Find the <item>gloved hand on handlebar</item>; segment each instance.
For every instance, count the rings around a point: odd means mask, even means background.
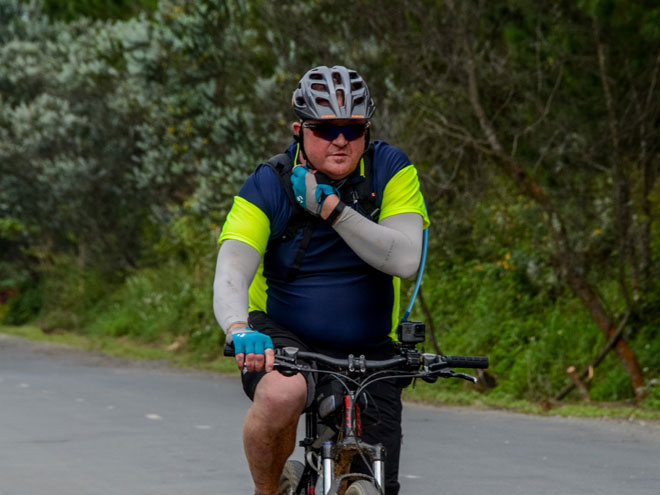
[[[307,165],[301,165],[294,167],[291,177],[291,181],[296,200],[301,206],[314,215],[320,215],[321,210],[326,197],[338,193],[337,189],[331,184],[331,179],[321,172],[311,173]]]
[[[269,336],[247,327],[239,331],[232,332],[232,341],[234,344],[234,348],[235,354],[243,353],[247,354],[252,353],[259,354],[263,354],[265,349],[268,348],[273,349],[272,339]]]
[[[248,327],[232,330],[231,337],[234,348],[234,352],[239,370],[247,369],[247,371],[259,371],[265,367],[266,372],[272,371],[274,358],[273,343],[269,336]]]

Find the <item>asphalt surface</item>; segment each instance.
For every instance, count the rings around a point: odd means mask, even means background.
[[[0,334],[0,495],[130,495],[155,494],[220,495],[251,494],[250,477],[243,458],[241,436],[242,420],[250,401],[244,397],[237,377],[169,369],[161,364],[123,360],[49,344],[34,343]],[[437,408],[406,405],[404,412],[404,440],[401,469],[402,494],[566,494],[631,495],[660,493],[660,429],[658,425],[617,421],[533,416],[458,408]]]

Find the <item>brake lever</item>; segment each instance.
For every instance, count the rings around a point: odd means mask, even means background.
[[[452,370],[452,377],[464,379],[465,380],[474,383],[472,384],[476,384],[478,380],[477,379],[477,378],[468,374],[464,373],[460,373],[454,372]]]
[[[466,373],[456,372],[447,368],[444,368],[436,370],[430,371],[429,376],[431,378],[459,378],[476,384],[478,379]]]

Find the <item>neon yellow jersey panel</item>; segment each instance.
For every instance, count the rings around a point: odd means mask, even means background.
[[[428,227],[430,223],[420,188],[417,172],[413,165],[409,165],[401,170],[393,177],[387,183],[384,190],[381,211],[379,220],[395,215],[403,213],[418,213],[424,218],[424,228]]]

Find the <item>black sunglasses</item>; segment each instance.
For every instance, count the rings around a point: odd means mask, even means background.
[[[355,140],[364,136],[371,123],[350,124],[345,126],[337,126],[327,122],[319,123],[312,123],[304,122],[301,126],[311,130],[315,136],[328,141],[333,141],[341,134],[349,141]]]

